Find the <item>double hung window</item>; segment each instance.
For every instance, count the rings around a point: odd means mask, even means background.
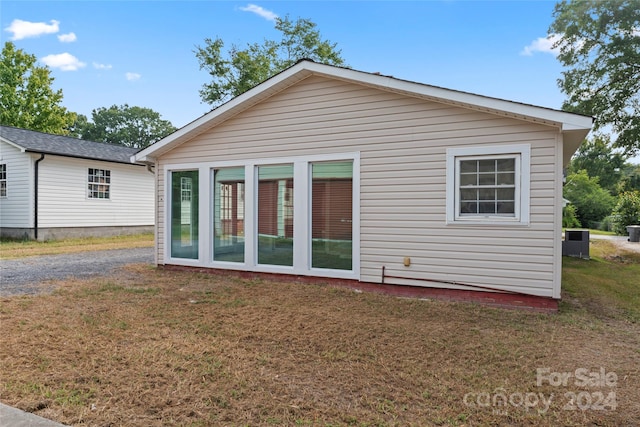
[[[0,164],[0,198],[6,198],[7,196],[7,165],[5,164]]]
[[[95,199],[110,199],[111,175],[110,170],[92,168],[88,168],[88,198]]]
[[[529,211],[530,147],[526,145],[511,146],[459,148],[447,149],[447,223],[487,223],[504,222],[522,224],[529,224]]]

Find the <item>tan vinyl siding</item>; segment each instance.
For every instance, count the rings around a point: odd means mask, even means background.
[[[142,166],[95,161],[48,155],[40,164],[39,179],[39,227],[89,227],[112,226],[132,226],[153,225],[154,221],[153,203],[154,197],[154,176]],[[88,168],[111,170],[110,199],[91,199],[87,197]]]
[[[164,229],[164,165],[354,152],[360,152],[361,245],[361,281],[380,282],[382,265],[390,275],[496,286],[543,296],[552,296],[554,275],[554,255],[556,190],[559,164],[555,154],[559,128],[443,104],[320,77],[310,77],[165,154],[159,161],[158,188],[159,232]],[[454,147],[508,145],[531,144],[530,226],[462,225],[446,225],[446,149]],[[425,282],[387,279],[387,283],[431,285]],[[164,236],[159,236],[158,260],[162,260]],[[411,267],[402,266],[403,257],[411,257]]]
[[[0,226],[11,228],[28,228],[33,226],[33,181],[31,172],[32,166],[29,155],[10,145],[4,142],[0,142],[0,162],[7,165],[7,198],[0,198]]]

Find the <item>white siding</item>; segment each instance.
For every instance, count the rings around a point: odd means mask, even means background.
[[[0,226],[11,228],[26,228],[33,227],[33,192],[32,163],[29,155],[22,152],[17,148],[4,142],[0,141],[0,163],[6,164],[7,172],[7,198],[0,198]]]
[[[361,281],[380,282],[383,265],[388,275],[464,283],[507,289],[542,296],[559,297],[557,245],[559,241],[559,219],[554,207],[559,203],[557,187],[562,185],[557,147],[562,139],[559,128],[432,102],[331,79],[310,77],[167,153],[159,159],[158,179],[164,179],[165,166],[171,164],[357,152],[361,153],[361,242]],[[445,154],[448,147],[494,145],[531,144],[530,226],[463,225],[447,225],[445,199],[446,169]],[[158,182],[158,261],[163,264],[164,241],[163,182]],[[385,283],[451,287],[455,286],[414,280],[386,279]],[[411,257],[411,267],[403,267],[403,257]]]
[[[153,174],[147,171],[145,167],[139,166],[47,155],[39,165],[39,212],[38,217],[39,227],[85,227],[154,225],[153,201],[154,197],[154,181]],[[111,180],[110,199],[91,199],[87,197],[88,179],[88,168],[97,168],[111,171]]]

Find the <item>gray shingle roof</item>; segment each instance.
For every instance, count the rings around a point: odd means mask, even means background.
[[[118,145],[88,141],[83,140],[71,137],[49,134],[7,126],[0,126],[0,138],[20,147],[28,152],[40,153],[71,157],[131,164],[130,157],[139,150],[136,148],[131,148]]]

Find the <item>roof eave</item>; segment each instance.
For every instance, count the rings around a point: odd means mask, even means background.
[[[22,152],[26,152],[26,149],[22,146],[13,142],[13,141],[7,139],[1,136],[0,137],[0,141],[4,142],[18,149]]]
[[[593,118],[563,111],[525,104],[403,80],[391,77],[306,61],[301,61],[294,65],[192,122],[179,130],[135,154],[132,159],[139,162],[153,161],[158,157],[182,143],[207,130],[231,116],[250,107],[289,86],[312,75],[316,75],[339,79],[382,89],[430,99],[439,102],[467,107],[551,124],[560,128],[562,132],[581,133],[587,134],[591,128]]]

